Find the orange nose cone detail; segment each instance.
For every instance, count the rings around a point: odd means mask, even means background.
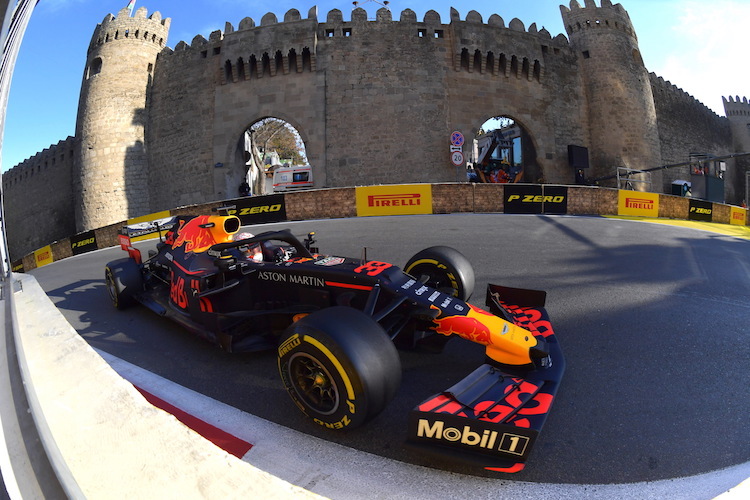
[[[463,338],[485,346],[487,356],[500,363],[514,365],[524,365],[532,363],[530,355],[530,349],[538,344],[531,332],[470,304],[470,309],[465,316],[453,316],[439,317],[434,320],[436,332],[445,335],[457,335]]]

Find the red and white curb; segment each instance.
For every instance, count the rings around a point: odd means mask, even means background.
[[[226,451],[259,468],[291,483],[332,499],[366,499],[379,498],[400,499],[460,497],[471,491],[470,497],[499,500],[526,497],[538,499],[587,499],[656,498],[709,499],[721,496],[721,500],[750,498],[750,463],[685,478],[626,484],[589,485],[536,483],[460,475],[399,462],[322,440],[254,416],[167,380],[102,351],[96,350],[116,372],[135,386],[153,405],[173,414],[176,418]]]

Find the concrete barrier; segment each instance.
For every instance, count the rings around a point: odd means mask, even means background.
[[[504,201],[506,184],[431,183],[432,197],[432,213],[438,214],[453,213],[502,213],[506,211]],[[345,218],[357,216],[356,187],[308,190],[283,194],[287,220]],[[621,191],[616,189],[586,186],[563,186],[567,191],[567,215],[619,215],[618,201]],[[653,195],[659,199],[658,218],[688,219],[690,215],[690,198],[662,194]],[[196,215],[205,214],[220,206],[241,202],[248,198],[240,198],[176,208],[169,211],[170,215]],[[105,248],[117,245],[117,233],[127,222],[126,220],[95,230],[97,248]],[[738,224],[736,212],[740,208],[711,202],[712,222],[727,224]],[[50,244],[54,261],[72,256],[70,237]],[[38,266],[33,252],[13,263],[16,269],[20,263],[26,272]],[[748,225],[748,211],[744,210],[744,224]]]
[[[207,498],[322,498],[310,492],[279,479],[225,452],[188,428],[171,415],[150,405],[133,386],[121,378],[78,334],[67,322],[31,275],[12,274],[15,292],[5,299],[11,301],[13,332],[6,331],[6,335],[14,335],[24,386],[38,432],[58,480],[69,498]]]

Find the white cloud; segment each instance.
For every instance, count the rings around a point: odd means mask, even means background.
[[[750,66],[747,61],[747,38],[750,31],[750,4],[743,0],[718,0],[708,3],[691,0],[675,3],[676,22],[669,37],[676,42],[669,55],[664,59],[663,66],[655,71],[663,76],[719,114],[724,115],[722,96],[750,96]]]

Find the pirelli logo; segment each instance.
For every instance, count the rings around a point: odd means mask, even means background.
[[[382,195],[372,195],[368,196],[368,207],[392,207],[413,206],[417,206],[421,205],[421,195],[418,193],[410,193],[406,194]]]
[[[620,190],[618,197],[618,215],[650,217],[658,217],[659,213],[659,193],[642,192],[627,190]]]
[[[641,198],[626,198],[625,206],[628,208],[643,210],[653,210],[655,205],[654,200]]]
[[[357,216],[363,216],[432,214],[432,187],[428,184],[412,184],[410,185],[389,185],[357,187],[356,192]]]

